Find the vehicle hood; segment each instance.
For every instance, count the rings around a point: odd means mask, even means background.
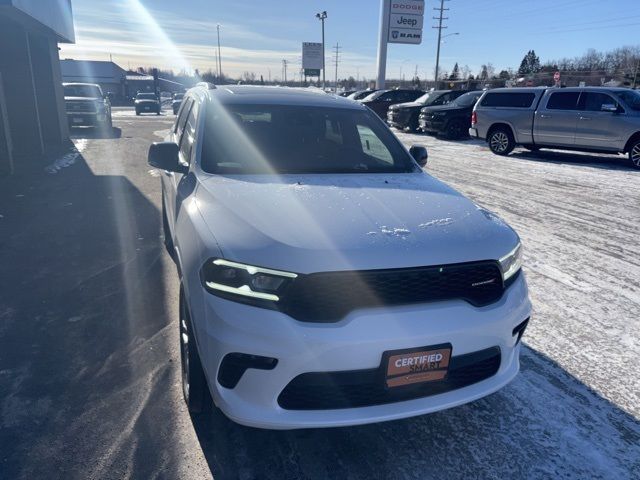
[[[463,111],[467,110],[471,111],[473,107],[461,107],[453,105],[441,105],[439,106],[428,106],[423,108],[423,111],[430,113],[439,111],[440,112],[444,111],[445,112]]]
[[[406,174],[291,175],[275,176],[260,175],[204,176],[194,193],[195,204],[212,234],[211,256],[217,254],[216,247],[229,260],[301,273],[327,271],[395,268],[456,263],[500,258],[514,248],[518,241],[517,234],[498,217],[481,208],[446,185],[425,173]]]
[[[389,108],[393,110],[404,109],[415,109],[424,107],[424,103],[414,102],[407,102],[405,103],[401,103],[393,105],[393,106]]]

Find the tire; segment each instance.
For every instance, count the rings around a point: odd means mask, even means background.
[[[637,168],[635,169],[640,169],[640,139],[636,139],[632,144],[629,149],[629,159],[631,163],[632,167]]]
[[[140,116],[142,114],[138,111],[136,111],[136,116]]]
[[[190,413],[205,413],[211,411],[213,404],[212,399],[198,352],[193,332],[191,320],[182,286],[180,290],[179,341],[180,341],[182,386],[184,398]]]
[[[465,123],[459,119],[455,119],[450,121],[446,128],[445,134],[446,138],[451,139],[459,139],[464,137],[465,130],[468,130]]]
[[[412,115],[408,125],[410,131],[413,132],[417,132],[420,130],[419,127],[419,122],[418,115]]]
[[[487,141],[490,149],[494,154],[504,156],[508,155],[515,148],[515,141],[512,133],[509,128],[499,127],[491,131],[491,132],[488,136]]]

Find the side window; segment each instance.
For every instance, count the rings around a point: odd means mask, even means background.
[[[532,104],[535,97],[535,93],[507,92],[502,93],[487,93],[481,102],[482,106],[495,107],[529,108]]]
[[[391,92],[387,92],[381,95],[379,98],[380,101],[391,101],[395,100],[396,94],[398,92],[392,91]]]
[[[369,127],[362,125],[357,125],[357,130],[360,140],[363,152],[366,154],[390,165],[394,165],[393,157],[387,148],[373,131]]]
[[[547,109],[556,110],[578,110],[578,106],[579,92],[555,92],[550,95],[547,104]]]
[[[440,101],[439,105],[445,105],[451,103],[455,98],[454,94],[452,93],[445,93],[447,94],[443,94],[438,100]]]
[[[195,138],[197,115],[197,106],[194,105],[191,109],[186,119],[179,145],[180,149],[180,159],[184,164],[189,164],[191,160],[191,154]]]
[[[602,110],[603,105],[618,105],[618,102],[608,95],[603,93],[595,92],[587,92],[583,94],[581,101],[581,109],[586,111],[597,112],[603,111]]]
[[[190,112],[193,102],[192,98],[189,98],[183,102],[177,118],[176,120],[174,132],[179,137],[181,136],[188,116]]]

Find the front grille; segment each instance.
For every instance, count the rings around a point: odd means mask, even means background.
[[[66,101],[66,111],[73,113],[96,113],[96,107],[94,102],[82,101]]]
[[[299,276],[281,295],[280,310],[298,320],[310,322],[337,322],[351,311],[362,308],[403,305],[457,299],[465,300],[475,306],[485,306],[496,301],[502,296],[504,289],[501,272],[497,263],[492,261],[437,266],[399,269],[319,273]]]
[[[383,365],[376,369],[321,373],[305,373],[294,378],[279,395],[278,402],[282,408],[290,410],[323,410],[361,407],[385,404],[432,396],[465,387],[489,378],[497,372],[500,366],[501,356],[499,346],[468,354],[452,357],[448,374],[444,380],[387,389],[384,384]]]

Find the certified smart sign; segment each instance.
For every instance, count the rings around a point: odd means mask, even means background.
[[[422,41],[422,35],[424,12],[424,0],[391,0],[389,7],[388,43],[415,44],[420,44]]]

